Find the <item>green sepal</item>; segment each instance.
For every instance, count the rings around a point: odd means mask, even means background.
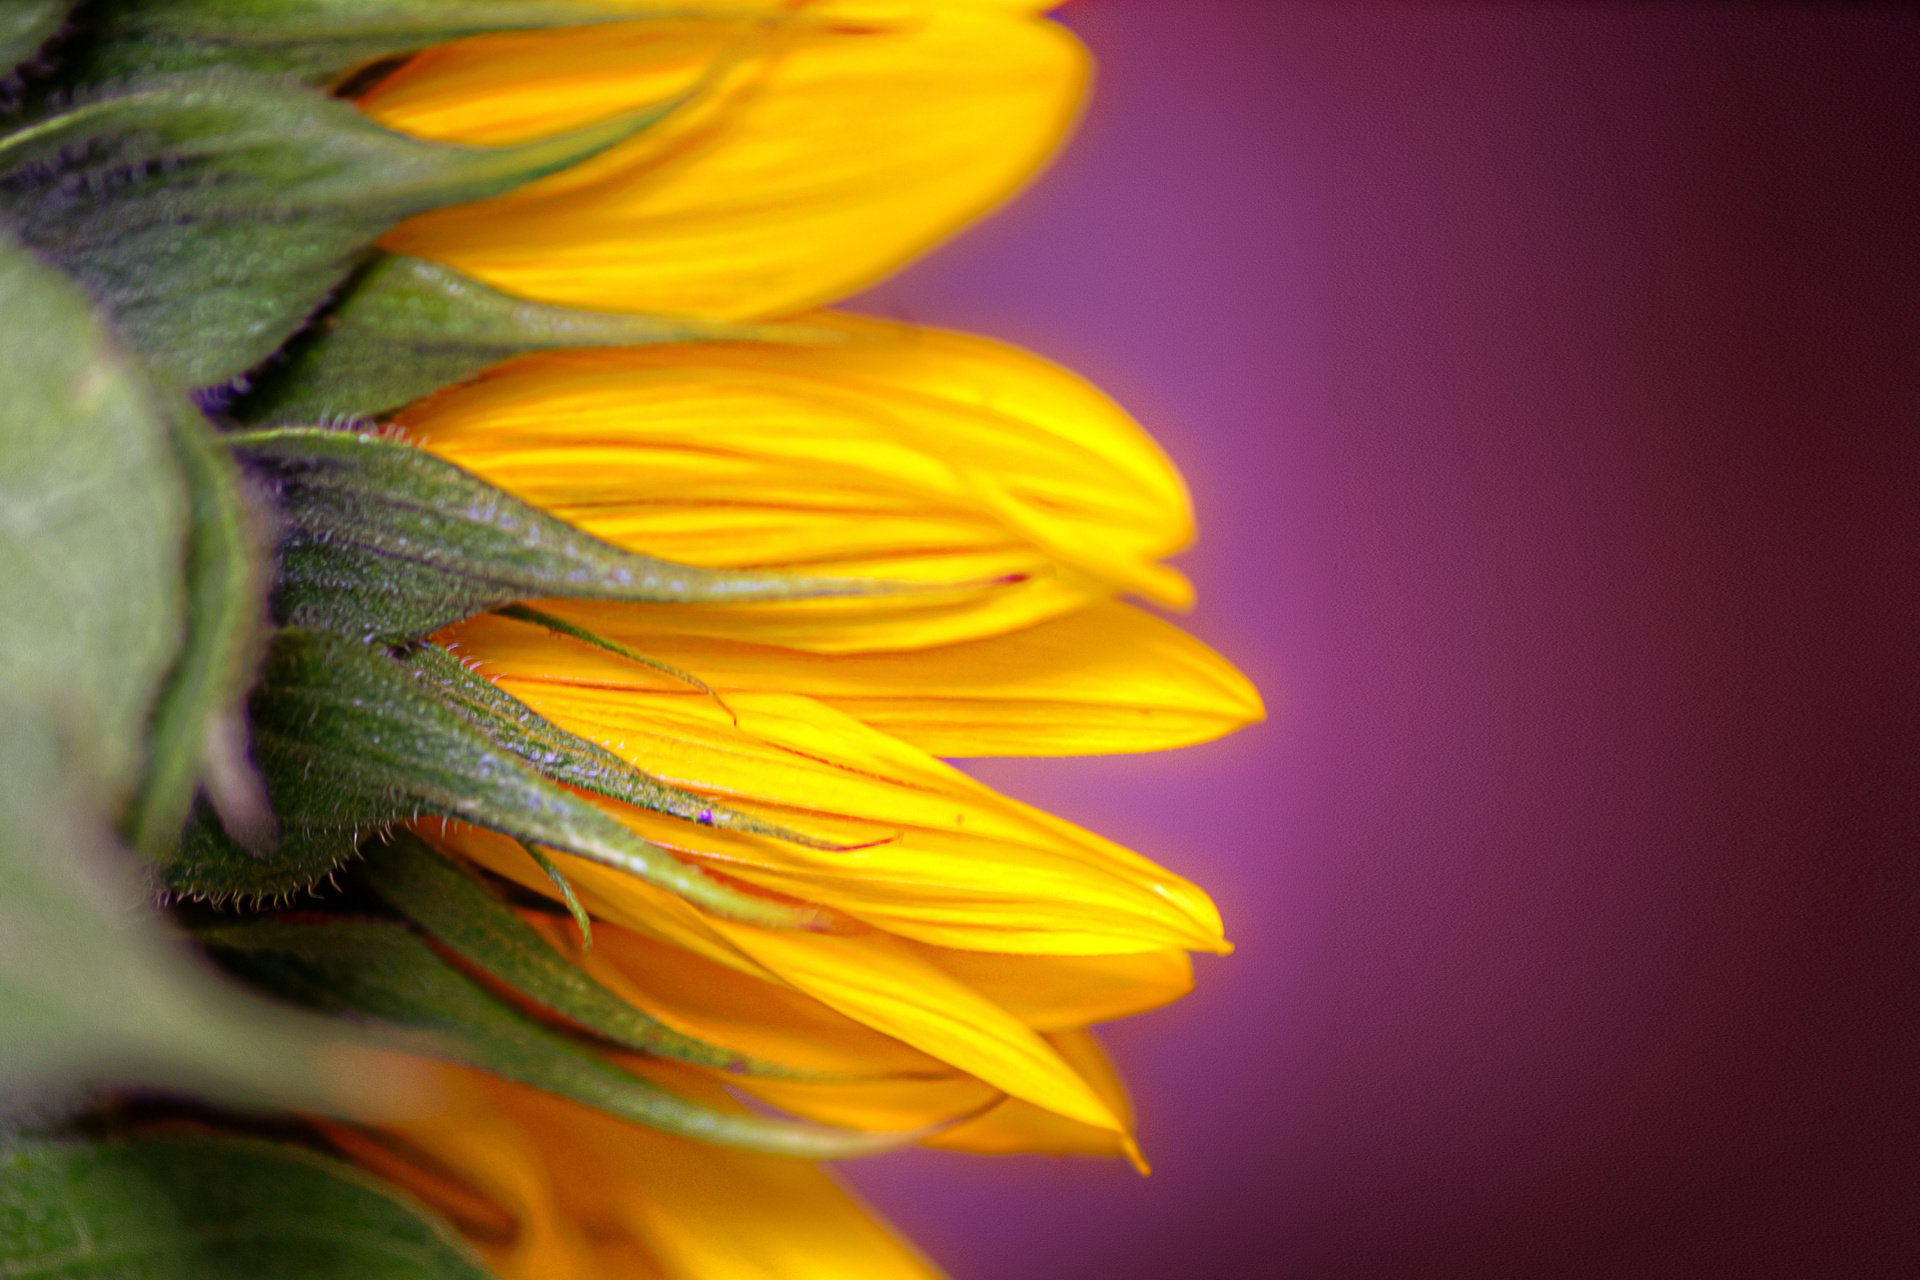
[[[406,1041],[412,1049],[459,1062],[670,1134],[751,1150],[816,1159],[837,1159],[896,1148],[925,1134],[867,1134],[746,1113],[720,1111],[675,1095],[614,1065],[579,1042],[507,1007],[460,973],[403,924],[370,920],[287,921],[264,920],[208,930],[199,935],[232,969],[286,997],[320,1010],[367,1019],[424,1035]]]
[[[510,147],[482,148],[434,144],[384,129],[347,103],[283,80],[227,72],[163,77],[116,87],[0,138],[0,213],[10,217],[22,238],[77,277],[151,361],[185,387],[206,388],[234,381],[277,351],[360,263],[374,240],[407,215],[488,197],[582,161],[653,123],[667,108],[627,115],[551,139]]]
[[[264,619],[266,546],[242,492],[240,471],[200,415],[182,406],[174,416],[173,445],[190,500],[188,540],[186,643],[161,692],[153,723],[147,774],[129,822],[132,843],[155,857],[170,853],[178,841],[196,787],[203,786],[230,824],[258,843],[270,829],[271,817],[245,754],[244,698],[257,661]]]
[[[496,606],[534,597],[676,603],[755,601],[874,591],[874,583],[688,567],[617,548],[415,446],[371,434],[318,428],[277,428],[233,434],[228,440],[254,472],[275,487],[283,519],[274,605],[277,618],[286,623],[350,636],[410,640]]]
[[[597,807],[549,779],[443,702],[407,668],[375,649],[320,633],[288,629],[276,634],[250,705],[255,757],[294,860],[314,870],[349,854],[358,837],[412,819],[431,817],[459,820],[597,862],[684,898],[725,917],[773,928],[816,928],[823,922],[815,910],[740,891],[644,840]],[[218,881],[219,867],[193,862],[186,847],[167,875],[170,890],[213,899],[237,890]],[[270,852],[262,860],[270,865],[283,862]]]
[[[41,49],[58,29],[73,5],[74,0],[8,0],[0,9],[0,81]]]
[[[490,366],[521,354],[566,348],[617,347],[693,341],[797,340],[798,329],[572,309],[535,302],[505,294],[443,265],[409,257],[382,256],[343,289],[337,301],[290,346],[280,361],[260,371],[250,392],[229,408],[234,418],[248,423],[287,424],[374,416],[464,380]]]
[[[0,1276],[60,1280],[387,1280],[491,1280],[492,1275],[451,1228],[354,1167],[289,1145],[209,1136],[177,1136],[120,1143],[30,1142],[0,1152]]]
[[[359,877],[390,905],[443,946],[504,985],[616,1046],[732,1072],[809,1079],[820,1076],[717,1047],[673,1029],[620,998],[558,952],[473,872],[448,860],[408,833],[397,833],[389,843],[370,845]]]
[[[581,4],[578,0],[137,0],[107,14],[90,69],[116,76],[218,64],[295,75],[320,84],[364,64],[450,40],[495,32],[592,25],[647,17],[684,15],[686,6],[646,2]]]
[[[440,647],[423,643],[397,652],[394,659],[418,674],[436,693],[496,743],[537,767],[547,778],[580,790],[701,825],[781,840],[811,848],[844,851],[847,847],[741,812],[707,797],[655,778],[597,743],[565,731]]]

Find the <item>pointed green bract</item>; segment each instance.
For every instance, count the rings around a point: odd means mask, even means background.
[[[282,428],[239,433],[229,438],[241,458],[275,488],[283,518],[275,601],[276,614],[287,623],[355,636],[411,639],[502,604],[534,597],[654,602],[750,601],[871,592],[876,583],[696,568],[633,553],[611,545],[437,457],[400,441],[342,430]]]
[[[862,1133],[749,1114],[715,1110],[675,1095],[613,1065],[579,1043],[511,1010],[457,971],[402,924],[362,920],[297,923],[267,920],[207,931],[201,935],[235,969],[283,995],[322,1010],[368,1018],[426,1034],[414,1047],[675,1135],[763,1152],[817,1159],[843,1158],[897,1148],[924,1135]]]
[[[501,292],[441,264],[405,257],[380,257],[343,289],[340,299],[289,348],[282,361],[262,371],[251,394],[235,404],[233,413],[243,421],[286,424],[378,414],[467,379],[489,366],[525,353],[564,348],[635,346],[701,340],[796,340],[800,330],[571,309],[518,298]]]
[[[284,630],[275,637],[252,706],[255,756],[286,839],[350,848],[355,837],[413,818],[433,816],[467,822],[603,864],[731,918],[778,929],[817,926],[818,913],[737,890],[642,839],[594,805],[547,778],[441,701],[402,665],[364,646],[318,633]],[[172,874],[204,882],[205,870],[182,865]]]
[[[270,832],[249,846],[228,833],[217,811],[203,797],[195,802],[175,853],[161,868],[161,883],[167,894],[187,901],[252,908],[283,904],[334,880],[336,873],[358,857],[358,833],[350,828],[294,828]]]
[[[818,1077],[714,1046],[673,1029],[628,1004],[558,952],[473,873],[454,864],[411,835],[400,833],[388,844],[370,849],[359,876],[389,904],[461,958],[545,1008],[621,1047],[733,1072],[803,1078]]]
[[[490,1280],[492,1275],[451,1228],[351,1166],[284,1144],[198,1136],[119,1142],[32,1142],[0,1150],[0,1276],[55,1280],[458,1280]]]
[[[684,13],[684,7],[653,0],[583,3],[578,0],[138,0],[108,17],[94,64],[101,73],[121,75],[205,65],[242,66],[323,81],[369,62],[452,39],[495,32],[599,24],[658,15],[670,17]]]
[[[483,676],[472,671],[439,646],[422,644],[397,653],[394,660],[419,674],[439,695],[498,745],[515,753],[553,780],[584,791],[702,825],[768,837],[813,848],[836,849],[843,847],[785,826],[754,817],[702,795],[659,780],[598,744],[562,729]]]
[[[158,78],[115,88],[0,138],[0,213],[12,221],[22,238],[77,277],[148,359],[184,386],[205,388],[235,380],[276,352],[357,266],[378,236],[410,214],[494,195],[576,163],[634,134],[668,109],[629,115],[553,139],[504,148],[457,147],[426,142],[380,128],[348,103],[272,78],[223,72]]]

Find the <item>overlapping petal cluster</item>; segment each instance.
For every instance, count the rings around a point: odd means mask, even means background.
[[[473,39],[427,51],[378,84],[361,105],[383,124],[440,140],[521,141],[655,103],[673,107],[662,124],[586,164],[491,201],[425,214],[389,234],[386,247],[452,265],[506,292],[547,303],[780,324],[778,339],[528,355],[402,410],[394,422],[406,439],[613,543],[683,563],[868,579],[876,590],[780,602],[677,605],[559,602],[542,607],[660,667],[508,617],[480,616],[437,638],[546,718],[670,783],[812,839],[801,843],[601,802],[636,833],[741,888],[825,909],[826,928],[792,933],[725,920],[592,861],[553,856],[596,923],[592,950],[581,950],[561,914],[527,914],[605,985],[668,1024],[723,1046],[804,1069],[809,1078],[723,1077],[657,1061],[625,1061],[637,1072],[725,1106],[731,1089],[800,1116],[873,1131],[935,1126],[931,1144],[976,1150],[1137,1154],[1125,1094],[1088,1027],[1174,1000],[1191,985],[1189,953],[1226,951],[1219,915],[1202,890],[1134,852],[982,786],[941,758],[1156,750],[1206,740],[1260,718],[1259,696],[1222,658],[1126,598],[1183,607],[1191,589],[1163,560],[1192,536],[1191,510],[1178,473],[1142,429],[1098,390],[1046,361],[984,339],[812,308],[849,295],[1007,197],[1053,152],[1078,112],[1089,79],[1085,52],[1035,5],[991,0],[807,4],[717,1],[676,7],[685,17]],[[516,1280],[598,1275],[916,1277],[931,1272],[813,1166],[663,1137],[478,1074],[447,1069],[445,1112],[339,1140],[446,1211]],[[426,826],[438,846],[549,898],[555,885],[518,844],[476,828]]]

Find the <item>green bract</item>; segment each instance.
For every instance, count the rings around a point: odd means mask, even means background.
[[[431,144],[385,130],[345,103],[275,78],[217,69],[200,74],[175,73],[96,91],[0,139],[0,208],[22,239],[77,277],[154,366],[190,388],[216,386],[239,378],[277,352],[362,261],[376,237],[410,214],[500,193],[594,155],[654,122],[660,111],[615,120],[564,136],[514,147],[478,148]]]

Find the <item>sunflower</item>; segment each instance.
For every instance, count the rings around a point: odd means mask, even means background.
[[[255,643],[189,609],[186,652],[267,653],[246,708],[265,807],[218,732],[197,731],[198,801],[174,841],[182,799],[134,806],[181,922],[250,985],[406,1038],[397,1047],[432,1057],[432,1103],[395,1117],[312,1119],[314,1139],[439,1213],[505,1278],[933,1275],[811,1160],[916,1143],[970,1151],[1141,1156],[1125,1091],[1091,1028],[1171,1002],[1192,985],[1191,953],[1229,950],[1206,893],[1138,854],[983,786],[946,760],[1160,750],[1210,740],[1262,717],[1259,695],[1222,657],[1130,600],[1184,609],[1192,588],[1165,560],[1193,536],[1188,495],[1171,461],[1118,405],[1067,370],[992,340],[826,309],[1004,201],[1054,153],[1083,105],[1089,60],[1042,4],[710,1],[643,18],[619,0],[476,8],[464,21],[416,0],[309,0],[238,34],[213,20],[240,0],[165,0],[84,31],[71,62],[89,76],[135,64],[149,77],[33,121],[11,139],[23,239],[88,285],[160,385],[187,384],[220,430],[203,471],[230,483],[230,453],[275,508],[271,636]],[[131,196],[77,214],[54,169],[100,155],[165,208],[137,226],[166,247],[209,223],[215,252],[240,235],[321,226],[349,249],[283,278],[233,341],[268,353],[242,359],[187,331],[145,274],[115,271]],[[311,156],[236,167],[245,146],[204,140],[236,99],[294,120]],[[232,502],[201,495],[189,565],[242,560]],[[229,208],[256,170],[296,176],[264,215]],[[130,104],[153,114],[102,142],[96,122]],[[351,173],[372,174],[365,209],[338,194]],[[288,74],[326,90],[286,104]],[[209,694],[196,724],[232,724]]]

